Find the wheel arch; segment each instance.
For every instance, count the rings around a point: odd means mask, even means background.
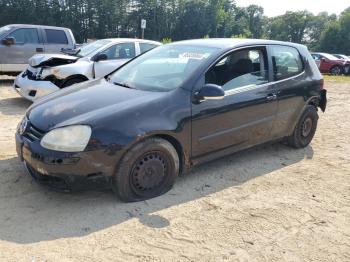
[[[185,162],[186,164],[185,154],[182,146],[180,142],[174,137],[170,135],[166,134],[156,134],[149,137],[154,137],[163,139],[167,141],[173,145],[178,155],[180,163],[179,163],[180,165],[179,174],[183,174],[184,168]]]
[[[89,80],[85,75],[81,74],[76,74],[72,75],[68,77],[65,79],[64,80],[61,85],[62,88],[65,84],[66,83],[71,80],[74,79],[78,78],[84,80],[82,81],[87,81]]]
[[[159,138],[164,140],[170,143],[175,149],[178,155],[179,159],[179,175],[186,174],[189,172],[190,165],[189,156],[187,156],[182,145],[181,144],[178,139],[177,139],[173,136],[169,134],[163,133],[154,133],[156,134],[151,134],[147,136],[144,136],[140,139],[135,140],[131,143],[128,146],[123,152],[118,161],[117,168],[117,170],[120,163],[120,162],[127,153],[128,152],[135,146],[141,142],[147,139],[155,138]]]
[[[313,97],[309,97],[306,101],[306,99],[304,100],[305,102],[304,106],[302,108],[298,113],[293,121],[292,125],[291,123],[291,128],[290,128],[288,136],[291,135],[295,128],[300,118],[307,107],[308,106],[310,105],[315,107],[318,112],[318,107],[320,99],[318,96],[311,96]]]
[[[320,98],[316,96],[311,97],[307,102],[306,105],[311,105],[315,107],[317,110],[320,100]],[[303,108],[303,112],[305,110],[306,106]]]

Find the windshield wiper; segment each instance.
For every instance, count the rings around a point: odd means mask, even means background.
[[[134,88],[125,83],[122,83],[114,82],[114,84],[120,86],[131,89],[135,89]]]

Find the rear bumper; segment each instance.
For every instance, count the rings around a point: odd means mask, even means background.
[[[327,91],[328,90],[325,89],[321,90],[319,104],[319,106],[324,113],[326,111],[327,103]]]
[[[57,86],[52,83],[48,81],[41,81],[31,80],[26,76],[23,77],[23,72],[17,76],[14,82],[14,86],[13,86],[17,93],[18,93],[23,97],[31,101],[34,101],[39,98],[54,92],[60,90]]]

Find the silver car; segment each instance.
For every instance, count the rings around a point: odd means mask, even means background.
[[[29,58],[36,54],[53,53],[57,53],[62,50],[73,51],[76,47],[76,43],[72,31],[67,28],[47,26],[37,25],[11,24],[0,28],[0,74],[12,75],[16,75],[26,68]]]
[[[128,61],[136,56],[156,47],[162,43],[147,40],[133,39],[118,39],[102,39],[86,45],[80,48],[75,55],[55,54],[51,54],[35,55],[29,59],[29,66],[15,79],[14,88],[21,96],[29,100],[33,101],[43,96],[74,84],[105,76],[115,70]]]

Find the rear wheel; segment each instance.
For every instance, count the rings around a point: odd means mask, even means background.
[[[62,85],[62,89],[63,88],[79,83],[86,81],[86,80],[81,77],[76,77],[71,79],[70,79],[63,83],[65,84]]]
[[[291,136],[287,138],[287,144],[295,148],[303,148],[309,145],[313,138],[315,134],[317,128],[318,118],[317,110],[314,106],[308,105],[304,111],[297,124],[292,135]]]
[[[174,147],[168,141],[158,138],[150,138],[141,142],[128,151],[121,161],[116,173],[112,179],[112,188],[121,200],[128,202],[139,201],[149,199],[163,194],[170,190],[175,182],[179,172],[179,157]]]
[[[333,75],[341,75],[342,73],[342,68],[339,66],[335,66],[331,68],[330,73]]]

